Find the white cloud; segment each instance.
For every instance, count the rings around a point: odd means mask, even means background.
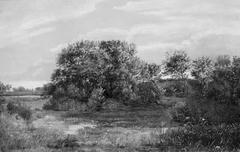
[[[42,17],[44,18],[40,18],[32,20],[29,21],[24,23],[20,26],[22,30],[23,29],[24,30],[29,29],[42,25],[50,22],[53,21],[53,20],[47,17]]]
[[[155,44],[142,45],[141,47],[141,45],[137,47],[139,52],[145,51],[158,50],[165,50],[167,51],[173,49],[179,50],[184,49],[189,45],[185,43],[178,44],[176,43],[153,43]]]
[[[38,77],[36,76],[40,75],[43,71],[44,73],[43,68],[39,68],[35,70],[32,74],[33,77]]]
[[[25,42],[29,38],[52,31],[53,31],[54,27],[50,27],[38,28],[41,26],[49,26],[49,24],[55,21],[59,21],[72,19],[76,18],[93,11],[96,9],[95,6],[105,0],[74,0],[70,1],[60,0],[33,0],[35,1],[29,0],[19,0],[9,1],[0,1],[0,21],[1,25],[0,32],[0,48],[3,48],[12,44],[12,43]]]
[[[116,28],[107,28],[101,29],[97,28],[92,31],[85,34],[80,34],[79,37],[75,38],[68,43],[59,44],[59,45],[51,49],[50,48],[50,52],[55,53],[55,54],[60,53],[63,48],[65,48],[70,44],[74,43],[78,41],[85,40],[111,40],[115,39],[119,40],[125,40],[128,34],[128,32],[129,31]]]
[[[62,49],[67,47],[69,44],[67,43],[62,43],[64,44],[59,44],[59,45],[51,49],[50,48],[50,52],[56,54],[60,53]]]
[[[96,28],[98,29],[94,29],[94,30],[83,35],[79,35],[79,38],[77,39],[81,39],[98,40],[109,40],[116,39],[117,36],[118,39],[122,39],[124,38],[128,35],[128,31],[126,30],[124,30],[116,28],[106,28],[102,29]]]
[[[51,32],[55,31],[55,28],[51,27],[47,28],[41,28],[36,30],[30,31],[25,31],[21,30],[13,31],[9,33],[3,32],[6,34],[4,35],[0,35],[0,48],[3,48],[11,44],[16,43],[28,43],[30,39],[36,36]],[[0,32],[1,34],[1,30]]]
[[[126,5],[114,7],[113,9],[126,11],[137,12],[145,12],[142,14],[151,15],[165,15],[169,13],[178,13],[183,14],[190,13],[194,13],[198,12],[203,14],[214,13],[238,13],[240,10],[238,9],[240,5],[240,2],[237,0],[231,0],[231,3],[227,0],[211,0],[213,1],[205,0],[200,0],[202,1],[196,0],[190,0],[192,1],[186,0],[167,0],[163,1],[159,0],[153,0],[149,1],[145,0],[140,0],[136,1],[130,1],[125,4]],[[168,11],[170,12],[165,12]]]
[[[46,57],[48,58],[42,58],[38,60],[34,63],[33,64],[34,67],[40,66],[41,64],[48,63],[54,63],[55,62],[51,56]]]
[[[161,2],[157,0],[145,1],[142,0],[138,1],[131,1],[127,3],[126,4],[126,5],[116,7],[112,8],[118,10],[133,11],[140,11],[152,9],[159,9],[157,8],[161,7],[161,3],[165,3],[163,2]]]
[[[162,24],[142,24],[134,26],[129,30],[125,30],[114,28],[96,29],[92,31],[85,34],[81,34],[78,38],[73,39],[70,44],[77,41],[82,40],[100,40],[119,39],[128,41],[136,43],[138,47],[137,48],[139,53],[143,58],[145,53],[152,54],[148,51],[154,51],[156,55],[157,50],[159,51],[159,55],[162,56],[165,51],[173,50],[177,49],[186,50],[191,50],[192,52],[196,52],[192,49],[195,48],[199,41],[203,39],[207,38],[212,35],[216,37],[223,35],[230,35],[234,36],[234,35],[238,36],[240,34],[240,30],[237,22],[231,22],[231,25],[217,25],[214,21],[206,19],[207,20],[192,20],[186,17],[186,20],[180,21],[179,20],[177,25],[176,22],[169,22]],[[61,44],[56,47],[49,50],[54,53],[58,53],[64,48],[68,46],[68,42],[64,44]]]

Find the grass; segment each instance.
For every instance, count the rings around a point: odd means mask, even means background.
[[[178,127],[174,129],[170,128],[174,126],[178,126],[178,123],[172,121],[171,113],[167,112],[167,108],[173,110],[179,107],[185,106],[183,99],[173,98],[165,98],[162,102],[162,106],[150,107],[140,107],[136,108],[126,107],[126,108],[113,111],[87,112],[69,111],[49,111],[39,110],[35,108],[31,108],[33,112],[33,121],[44,118],[46,116],[55,117],[54,121],[64,121],[64,124],[69,125],[86,124],[94,124],[98,127],[86,127],[83,129],[79,129],[77,134],[67,135],[61,130],[55,130],[48,127],[40,127],[34,128],[33,123],[28,123],[23,119],[16,119],[15,115],[10,115],[5,112],[1,114],[0,145],[3,151],[44,151],[48,152],[53,151],[105,151],[107,152],[116,151],[122,152],[147,151],[227,151],[238,150],[240,143],[240,124],[235,124],[227,125],[223,124],[219,125],[210,125],[206,126],[200,123],[193,125],[190,124],[184,127]],[[39,105],[46,101],[39,99],[25,99],[18,101],[31,105]]]
[[[240,125],[238,124],[227,125],[221,124],[223,125],[211,126],[203,126],[199,125],[189,126],[183,129],[179,129],[174,131],[167,134],[160,135],[159,138],[160,144],[159,142],[158,147],[162,150],[168,150],[169,148],[174,149],[190,150],[213,151],[217,150],[218,151],[235,151],[239,150],[240,140]]]
[[[72,124],[76,124],[80,123],[89,122],[97,123],[98,128],[86,128],[82,130],[79,130],[78,139],[83,145],[87,146],[108,147],[112,147],[114,152],[117,149],[135,151],[133,150],[142,151],[146,151],[150,150],[153,151],[158,149],[152,145],[157,145],[157,138],[156,134],[160,132],[160,127],[166,127],[175,126],[178,124],[171,122],[169,116],[165,114],[164,108],[160,106],[161,107],[152,107],[144,108],[146,107],[132,108],[129,107],[121,110],[113,111],[89,112],[80,113],[78,112],[67,112],[61,116],[64,121]]]
[[[0,134],[2,135],[0,140],[2,141],[0,145],[0,147],[2,151],[15,150],[19,150],[30,149],[40,147],[48,147],[45,145],[51,141],[53,141],[61,136],[59,133],[42,129],[38,129],[33,132],[33,128],[32,128],[22,119],[16,119],[16,117],[8,114],[9,113],[2,113],[1,116],[1,125]]]
[[[75,112],[69,112],[63,115],[62,118],[70,118],[75,119],[73,118],[78,118],[78,121],[74,122],[76,123],[84,121],[92,120],[98,124],[98,126],[107,127],[123,127],[127,128],[136,127],[144,128],[145,127],[152,128],[161,127],[164,121],[165,125],[174,125],[174,123],[170,122],[169,117],[165,113],[164,109],[162,107],[150,108],[146,108],[143,107],[139,108],[130,108],[114,111],[110,111],[90,112],[81,112],[83,113]]]
[[[7,96],[5,97],[10,96],[38,96],[42,94],[42,92],[38,91],[27,91],[23,92],[5,92],[2,94],[0,94],[0,95]]]

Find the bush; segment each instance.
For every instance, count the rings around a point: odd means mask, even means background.
[[[55,102],[55,100],[51,98],[51,99],[44,104],[42,108],[42,109],[47,110],[56,110],[57,108],[57,102]]]
[[[5,102],[5,98],[4,98],[0,96],[0,115],[4,110],[4,108],[2,104],[6,103]]]
[[[7,110],[12,116],[12,114],[16,114],[23,118],[24,120],[28,121],[30,120],[32,116],[32,112],[30,108],[25,106],[21,104],[19,103],[21,102],[9,102],[7,105]]]
[[[151,82],[142,82],[137,85],[137,89],[136,93],[140,98],[141,105],[142,104],[153,104],[151,103],[159,104],[160,99],[161,101],[162,93],[161,91],[155,83]]]
[[[166,149],[169,147],[179,149],[183,149],[188,150],[186,151],[196,148],[194,149],[198,151],[200,150],[207,149],[211,151],[217,148],[219,149],[217,150],[235,150],[240,148],[240,125],[238,124],[232,124],[230,125],[225,125],[209,126],[201,125],[190,126],[186,127],[188,128],[175,130],[166,134],[163,134],[159,136],[159,141],[160,141],[158,146],[162,148],[162,149]]]
[[[181,107],[173,108],[171,112],[172,116],[172,119],[177,122],[184,124],[186,123],[190,123],[193,125],[203,123],[202,119],[203,120],[205,121],[203,122],[209,125],[212,124],[218,125],[219,124],[226,123],[224,124],[240,123],[240,108],[236,106],[228,105],[224,104],[220,104],[213,101],[209,101],[193,100],[192,101],[188,100],[185,106]]]

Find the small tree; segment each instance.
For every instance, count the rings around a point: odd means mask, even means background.
[[[213,99],[216,101],[230,105],[234,105],[237,104],[237,103],[240,98],[239,94],[240,92],[240,76],[239,78],[240,72],[240,58],[238,57],[233,57],[233,59],[232,59],[228,56],[224,55],[226,56],[221,56],[217,57],[214,68],[215,68],[211,76],[211,80],[212,79],[208,93],[208,97]]]
[[[169,75],[173,78],[179,80],[184,89],[182,91],[184,92],[182,92],[185,96],[186,91],[185,91],[187,87],[186,80],[186,78],[189,76],[185,73],[190,69],[190,59],[185,51],[177,51],[177,50],[173,52],[167,52],[166,58],[164,62],[164,73],[165,75]]]
[[[197,91],[197,97],[202,96],[200,97],[205,97],[206,94],[208,89],[209,84],[211,81],[211,76],[213,72],[214,69],[212,60],[210,58],[206,57],[200,57],[202,58],[198,58],[194,60],[193,60],[192,64],[192,68],[191,75],[197,80],[198,86],[194,86]]]
[[[164,62],[164,74],[166,75],[170,75],[174,78],[180,79],[182,80],[188,77],[187,76],[186,72],[190,69],[190,59],[185,51],[177,51],[177,50],[173,52],[167,52],[166,59]]]

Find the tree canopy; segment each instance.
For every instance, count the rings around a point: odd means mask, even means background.
[[[57,87],[54,88],[51,84],[49,89],[44,89],[52,91],[53,96],[57,92],[61,92],[60,94],[69,98],[73,99],[86,103],[97,90],[103,90],[102,95],[106,98],[115,98],[121,100],[121,98],[126,97],[126,93],[130,93],[136,90],[137,84],[138,83],[157,79],[160,67],[156,64],[149,64],[139,59],[136,55],[136,46],[133,44],[129,44],[124,41],[111,40],[113,41],[81,41],[70,45],[62,50],[57,59],[57,69],[53,72],[52,77],[52,84]],[[57,94],[59,97],[59,93]]]

